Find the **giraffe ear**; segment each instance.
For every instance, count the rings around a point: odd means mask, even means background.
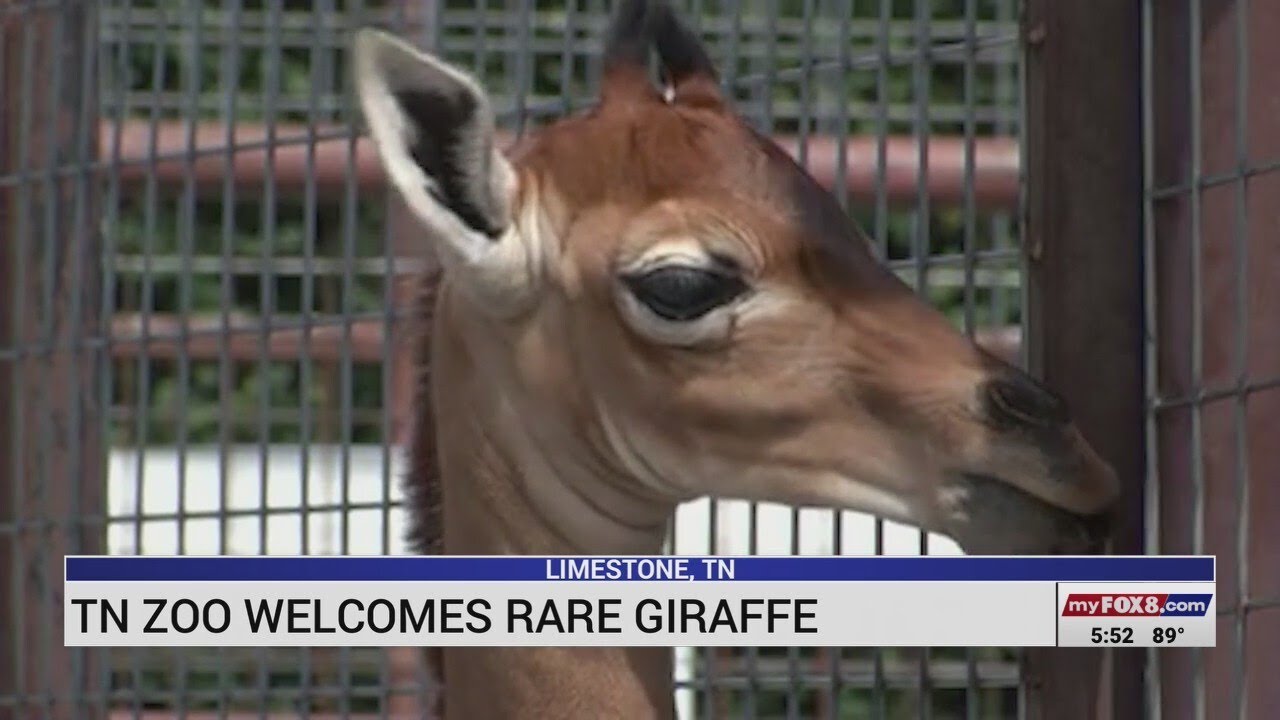
[[[365,29],[356,33],[353,45],[354,80],[359,102],[386,174],[435,245],[446,268],[469,277],[471,288],[501,311],[532,289],[528,247],[511,227],[512,205],[516,192],[516,174],[496,146],[494,118],[489,98],[472,77],[395,37],[377,30]]]

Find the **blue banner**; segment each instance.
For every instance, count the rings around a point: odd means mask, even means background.
[[[993,557],[989,556],[857,557],[709,557],[671,556],[624,557],[434,556],[358,557],[238,557],[72,556],[65,559],[66,581],[162,582],[167,581],[263,582],[482,581],[773,581],[848,581],[1211,582],[1215,580],[1215,557],[1209,556]]]

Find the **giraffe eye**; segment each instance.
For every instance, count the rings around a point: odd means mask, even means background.
[[[722,271],[686,266],[669,265],[622,278],[623,282],[636,299],[659,317],[673,321],[692,321],[734,299],[746,291],[747,285],[739,276]]]

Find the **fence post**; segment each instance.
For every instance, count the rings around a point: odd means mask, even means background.
[[[100,406],[102,359],[102,331],[101,250],[94,197],[97,126],[97,3],[80,1],[25,6],[0,0],[0,127],[0,359],[0,589],[0,720],[37,716],[70,720],[95,717],[94,708],[105,708],[105,684],[98,653],[63,647],[63,557],[67,554],[102,552],[106,457],[102,445],[103,410]]]
[[[1122,504],[1112,553],[1143,553],[1144,411],[1142,217],[1141,16],[1138,2],[1081,3],[1056,0],[1026,0],[1024,11],[1026,197],[1024,211],[1026,246],[1029,367],[1065,397],[1084,435],[1115,468],[1123,484]],[[1027,653],[1031,718],[1142,718],[1142,677],[1145,655],[1141,650],[1103,651],[1044,648]]]

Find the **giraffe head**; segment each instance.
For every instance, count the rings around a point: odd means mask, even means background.
[[[1098,550],[1118,488],[1116,476],[1080,435],[1061,400],[1027,374],[983,352],[876,260],[863,236],[834,198],[782,150],[749,126],[722,93],[715,69],[696,38],[661,1],[622,0],[606,40],[601,96],[593,109],[539,127],[508,153],[497,148],[491,100],[471,76],[386,34],[365,29],[355,39],[355,77],[361,104],[387,174],[445,267],[454,312],[478,339],[471,351],[487,380],[521,403],[536,436],[644,494],[679,501],[707,494],[866,511],[950,535],[968,552],[1077,552]],[[647,71],[650,50],[656,50],[664,74],[661,91]]]

